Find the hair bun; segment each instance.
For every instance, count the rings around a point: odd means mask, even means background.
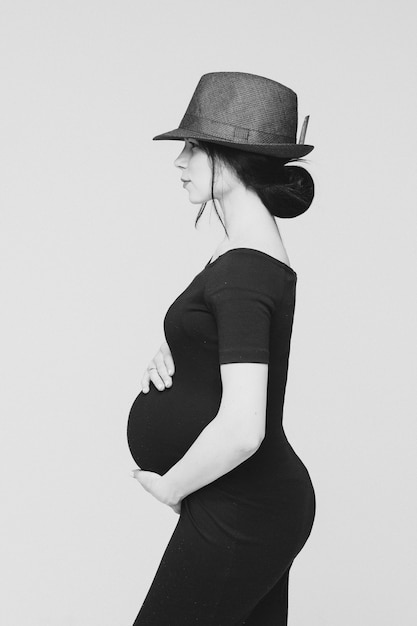
[[[308,171],[302,167],[291,165],[284,165],[284,184],[275,189],[276,204],[273,209],[270,202],[269,205],[270,211],[276,216],[282,218],[292,218],[302,214],[308,209],[311,204],[314,197],[314,182],[312,177]]]

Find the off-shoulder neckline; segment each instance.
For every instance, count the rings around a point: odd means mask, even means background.
[[[241,251],[248,253],[254,253],[260,255],[265,258],[277,264],[281,267],[287,270],[297,278],[297,273],[288,265],[276,258],[260,250],[252,248],[242,247],[236,247],[228,250],[222,254],[217,257],[214,261],[209,260],[209,261],[205,267],[205,269],[210,267],[214,265],[221,259],[232,252]]]

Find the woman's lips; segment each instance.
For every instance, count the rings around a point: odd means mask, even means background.
[[[183,183],[183,187],[184,187],[191,181],[189,180],[185,180],[181,179]]]

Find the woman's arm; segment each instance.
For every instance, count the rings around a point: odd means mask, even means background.
[[[137,471],[135,476],[145,489],[161,501],[175,508],[183,498],[227,473],[254,454],[259,447],[265,435],[265,424],[267,391],[268,365],[264,363],[230,363],[220,365],[223,391],[220,408],[217,415],[204,429],[180,461],[161,477],[157,474],[145,471]]]

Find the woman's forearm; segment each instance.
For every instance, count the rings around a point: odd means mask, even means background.
[[[212,482],[236,467],[255,453],[261,443],[246,436],[239,424],[227,423],[215,417],[201,433],[180,461],[175,464],[161,479],[170,499],[178,502],[191,493]]]

